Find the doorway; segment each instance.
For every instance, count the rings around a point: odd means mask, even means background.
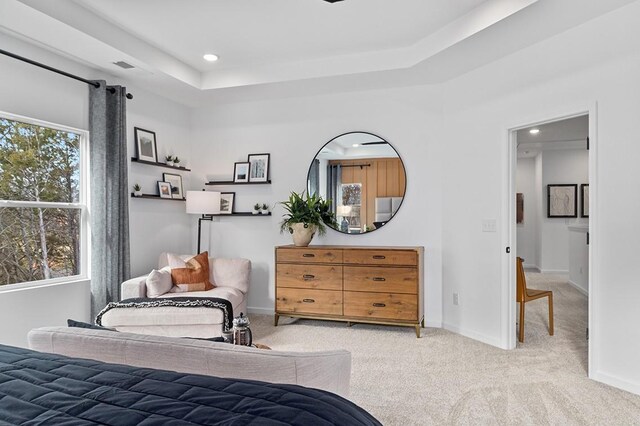
[[[517,336],[518,308],[516,301],[516,257],[523,257],[528,288],[553,291],[556,337],[559,330],[562,335],[557,341],[572,340],[584,352],[585,368],[591,371],[594,341],[592,301],[595,287],[593,230],[596,216],[595,203],[595,108],[588,108],[583,111],[531,122],[509,129],[508,146],[508,184],[505,193],[507,197],[507,252],[504,268],[506,280],[504,311],[507,348],[518,348]],[[545,299],[526,304],[525,345],[537,343],[553,344],[555,338],[548,335],[547,304]]]

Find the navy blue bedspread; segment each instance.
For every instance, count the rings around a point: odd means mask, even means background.
[[[222,424],[243,425],[289,424],[300,425],[380,425],[378,421],[365,411],[342,397],[324,391],[298,386],[188,374],[98,362],[0,345],[0,425],[84,425],[88,424],[123,425],[197,424],[210,425]]]

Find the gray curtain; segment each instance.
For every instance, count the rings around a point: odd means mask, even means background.
[[[100,81],[100,88],[90,86],[89,113],[90,150],[91,246],[91,310],[92,318],[110,302],[119,300],[121,283],[129,278],[130,272],[128,195],[126,109],[126,89],[119,86],[109,86],[115,88],[115,93],[110,93],[107,89],[106,82]]]
[[[310,195],[319,194],[320,187],[319,186],[319,177],[320,161],[317,159],[315,159],[312,164],[309,171],[309,175],[308,190]]]
[[[327,165],[327,199],[331,201],[331,206],[332,212],[336,215],[337,211],[337,207],[340,203],[341,192],[341,188],[342,180],[341,182],[342,167],[339,165]]]

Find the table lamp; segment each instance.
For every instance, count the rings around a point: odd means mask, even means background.
[[[202,191],[187,191],[186,198],[186,212],[189,214],[200,214],[201,216],[198,220],[198,231],[197,254],[200,254],[201,236],[201,221],[206,220],[212,221],[214,214],[220,214],[220,208],[221,192],[207,191]]]

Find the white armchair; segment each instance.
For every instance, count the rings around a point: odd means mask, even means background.
[[[102,317],[102,325],[121,331],[126,332],[174,337],[213,337],[220,336],[222,332],[223,314],[220,310],[203,307],[183,308],[167,306],[141,309],[113,309],[105,313]],[[169,293],[159,296],[160,298],[171,297],[211,297],[229,300],[233,307],[233,312],[236,317],[241,312],[247,312],[247,296],[250,282],[251,262],[246,259],[235,259],[209,258],[210,282],[216,287],[211,290],[182,293]],[[121,299],[147,297],[145,275],[128,280],[121,284]],[[158,269],[167,266],[167,253],[160,254]],[[182,256],[185,260],[191,256]]]

